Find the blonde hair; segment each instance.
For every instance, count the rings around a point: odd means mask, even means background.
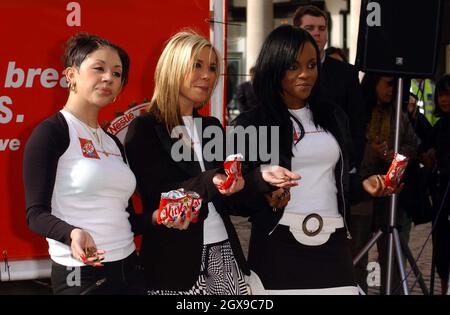
[[[170,38],[163,51],[158,61],[156,68],[154,77],[155,83],[154,92],[148,110],[154,114],[159,121],[163,122],[170,133],[175,126],[183,125],[183,121],[181,115],[179,105],[179,94],[182,83],[193,69],[196,59],[203,48],[209,47],[216,56],[217,62],[217,74],[214,86],[217,84],[217,79],[220,72],[219,62],[220,63],[218,51],[211,45],[210,41],[191,30],[186,30],[175,34]],[[209,101],[210,94],[204,104],[200,104],[203,106]]]

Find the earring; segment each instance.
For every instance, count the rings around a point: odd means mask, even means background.
[[[115,96],[112,101],[113,104],[116,100],[116,96]]]
[[[75,92],[73,93],[77,93],[76,84],[76,82],[69,82],[68,85],[69,90]]]

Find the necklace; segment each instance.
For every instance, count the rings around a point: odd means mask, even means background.
[[[102,154],[103,152],[107,158],[109,155],[104,148],[103,143],[103,138],[101,134],[99,134],[100,130],[99,130],[100,128],[95,129],[87,125],[85,125],[89,130],[92,134],[94,136],[95,142],[97,142],[102,150]]]
[[[94,142],[100,147],[102,151],[98,151],[103,153],[107,158],[109,155],[104,148],[103,143],[103,138],[101,134],[99,132],[99,127],[97,128],[93,128],[80,119],[69,109],[65,106],[62,108],[73,116],[80,122],[84,128],[88,130],[89,134],[91,134],[94,139]]]

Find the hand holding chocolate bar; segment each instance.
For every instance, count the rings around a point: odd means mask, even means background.
[[[395,154],[394,158],[387,174],[383,176],[384,175],[373,175],[364,180],[362,184],[364,188],[371,196],[376,197],[385,197],[394,194],[398,194],[402,190],[404,186],[401,182],[405,170],[409,159],[399,154]]]
[[[385,176],[385,183],[386,187],[393,189],[395,189],[400,183],[403,177],[405,171],[408,164],[408,158],[400,154],[396,153],[395,152],[394,158],[392,161],[391,165],[386,175]]]
[[[213,182],[221,194],[228,196],[238,192],[243,189],[245,185],[245,181],[243,177],[236,177],[226,189],[224,185],[227,180],[227,176],[223,174],[217,173],[213,178]]]
[[[372,175],[364,180],[362,183],[363,187],[367,193],[368,193],[373,197],[384,197],[400,193],[404,186],[403,182],[395,188],[393,188],[386,186],[384,180],[384,176],[382,175]]]
[[[196,223],[198,220],[199,213],[201,206],[202,200],[196,192],[188,191],[184,191],[184,189],[177,189],[179,190],[174,190],[161,194],[160,204],[159,208],[156,212],[156,220],[157,224],[163,224],[170,228],[177,228],[184,231],[189,226],[190,222]]]
[[[227,157],[224,163],[224,170],[227,175],[220,174],[216,174],[213,179],[213,182],[217,187],[220,193],[228,196],[242,190],[245,184],[245,180],[243,179],[241,169],[241,165],[243,157],[240,153],[235,155],[231,155]]]

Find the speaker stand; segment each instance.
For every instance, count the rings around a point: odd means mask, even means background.
[[[428,293],[426,286],[418,267],[414,264],[414,259],[406,243],[401,244],[401,242],[398,230],[396,226],[397,202],[397,195],[395,194],[391,196],[391,200],[389,216],[389,223],[387,228],[379,229],[353,260],[354,267],[359,261],[381,237],[384,233],[388,237],[387,256],[386,290],[386,295],[392,295],[392,275],[394,260],[394,249],[398,264],[400,276],[402,280],[401,284],[405,295],[409,295],[409,291],[406,278],[402,248],[407,252],[407,257],[420,284],[423,293],[427,295]],[[403,78],[398,78],[396,104],[395,129],[394,148],[394,152],[398,153],[399,145],[401,108],[402,102]]]

